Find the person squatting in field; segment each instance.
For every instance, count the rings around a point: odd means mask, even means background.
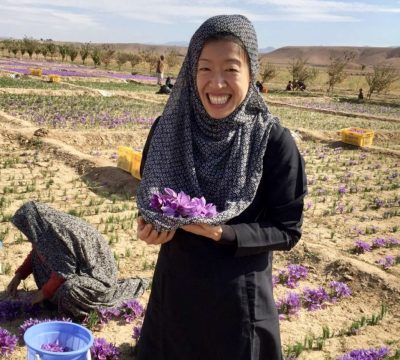
[[[137,228],[138,238],[149,244],[161,244],[154,275],[150,297],[137,349],[137,360],[218,360],[282,360],[278,315],[273,296],[272,273],[272,256],[274,251],[289,250],[300,240],[303,215],[303,200],[307,191],[304,162],[288,129],[281,126],[278,119],[271,114],[256,87],[256,79],[258,68],[258,48],[255,30],[247,18],[240,15],[222,15],[207,19],[192,37],[187,54],[163,113],[152,126],[144,149],[141,167],[142,177],[137,197],[140,214]],[[203,197],[217,206],[217,214],[209,218],[171,217],[157,211],[150,204],[151,195],[166,188],[182,191],[193,197]]]
[[[119,306],[124,301],[132,299],[141,295],[147,286],[147,280],[137,278],[118,280],[116,263],[108,243],[96,229],[81,219],[54,209],[40,202],[30,201],[17,210],[11,221],[27,238],[32,245],[32,249],[22,265],[17,269],[13,278],[7,288],[8,294],[15,297],[20,283],[32,273],[38,288],[32,299],[33,304],[47,300],[56,305],[60,313],[79,319],[86,317],[91,311],[101,308]]]

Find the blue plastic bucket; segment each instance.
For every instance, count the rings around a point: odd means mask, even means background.
[[[24,335],[24,340],[28,350],[27,359],[32,360],[85,360],[90,359],[90,349],[93,343],[93,336],[91,331],[80,325],[70,322],[54,321],[37,324],[27,329]],[[67,352],[52,352],[41,349],[42,345],[57,342],[61,346],[72,350]]]

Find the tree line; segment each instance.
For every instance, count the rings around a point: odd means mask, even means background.
[[[132,69],[141,62],[148,64],[150,73],[155,68],[159,55],[152,49],[139,50],[137,53],[121,51],[116,51],[115,47],[108,44],[98,45],[87,43],[78,45],[72,44],[57,44],[50,39],[44,40],[38,40],[31,38],[25,37],[21,40],[7,39],[0,42],[0,50],[7,51],[15,57],[20,54],[23,57],[26,53],[31,60],[34,54],[38,57],[40,54],[46,59],[50,58],[61,57],[62,62],[69,59],[73,64],[79,56],[84,66],[88,58],[91,59],[95,67],[104,65],[107,69],[111,61],[115,61],[119,69],[125,64],[130,63]],[[179,64],[182,56],[176,49],[169,49],[164,56],[168,67],[173,68]]]
[[[384,64],[373,65],[373,72],[366,72],[364,76],[369,87],[367,97],[370,99],[373,93],[380,93],[389,90],[392,84],[399,79],[399,72],[392,66]],[[330,57],[330,62],[326,70],[328,76],[327,87],[327,92],[332,93],[336,85],[342,83],[349,74],[345,70],[347,65],[354,59],[355,54],[351,52],[345,52],[343,55]],[[305,83],[313,81],[317,77],[319,70],[310,66],[304,58],[293,59],[288,67],[288,70],[293,82],[298,81]],[[267,82],[277,76],[277,68],[271,63],[267,61],[261,64],[261,78],[262,82]],[[361,70],[365,71],[365,65],[361,65]]]

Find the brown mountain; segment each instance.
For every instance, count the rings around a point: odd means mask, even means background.
[[[392,47],[343,47],[305,46],[289,46],[287,47],[283,47],[262,56],[262,60],[267,60],[272,63],[285,65],[291,62],[292,60],[300,57],[308,60],[309,63],[316,66],[327,66],[330,62],[330,58],[343,55],[346,52],[352,52],[355,56],[349,67],[353,67],[356,68],[362,65],[369,66],[380,64],[388,64],[400,69],[400,47],[390,48]]]

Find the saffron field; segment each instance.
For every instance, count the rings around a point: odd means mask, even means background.
[[[309,193],[305,201],[305,215],[302,240],[291,252],[275,252],[274,257],[274,277],[276,306],[280,315],[284,355],[288,359],[400,359],[400,129],[400,103],[392,99],[358,103],[349,98],[329,97],[319,94],[270,92],[264,97],[273,114],[279,116],[283,125],[291,129],[306,163]],[[24,282],[19,294],[19,300],[13,304],[5,295],[5,287],[30,250],[30,244],[10,223],[11,216],[25,201],[36,199],[73,215],[81,217],[95,226],[108,240],[119,268],[120,277],[152,277],[159,247],[145,245],[137,240],[135,190],[139,183],[131,175],[116,167],[118,146],[123,145],[138,149],[142,148],[152,122],[162,111],[168,96],[155,94],[157,89],[154,78],[53,63],[49,64],[3,59],[0,64],[0,239],[3,245],[0,255],[1,304],[0,311],[0,353],[11,359],[24,359],[27,351],[19,337],[32,323],[57,316],[54,312],[40,308],[31,308],[24,305],[35,286],[31,276]],[[147,291],[138,301],[125,304],[122,308],[91,314],[84,324],[92,329],[97,340],[91,358],[132,359],[149,293]],[[373,146],[362,148],[342,143],[336,131],[347,127],[361,127],[375,130]],[[30,76],[11,78],[9,74],[24,74],[33,66],[46,69],[42,78]],[[62,74],[62,83],[47,83],[46,72]]]

